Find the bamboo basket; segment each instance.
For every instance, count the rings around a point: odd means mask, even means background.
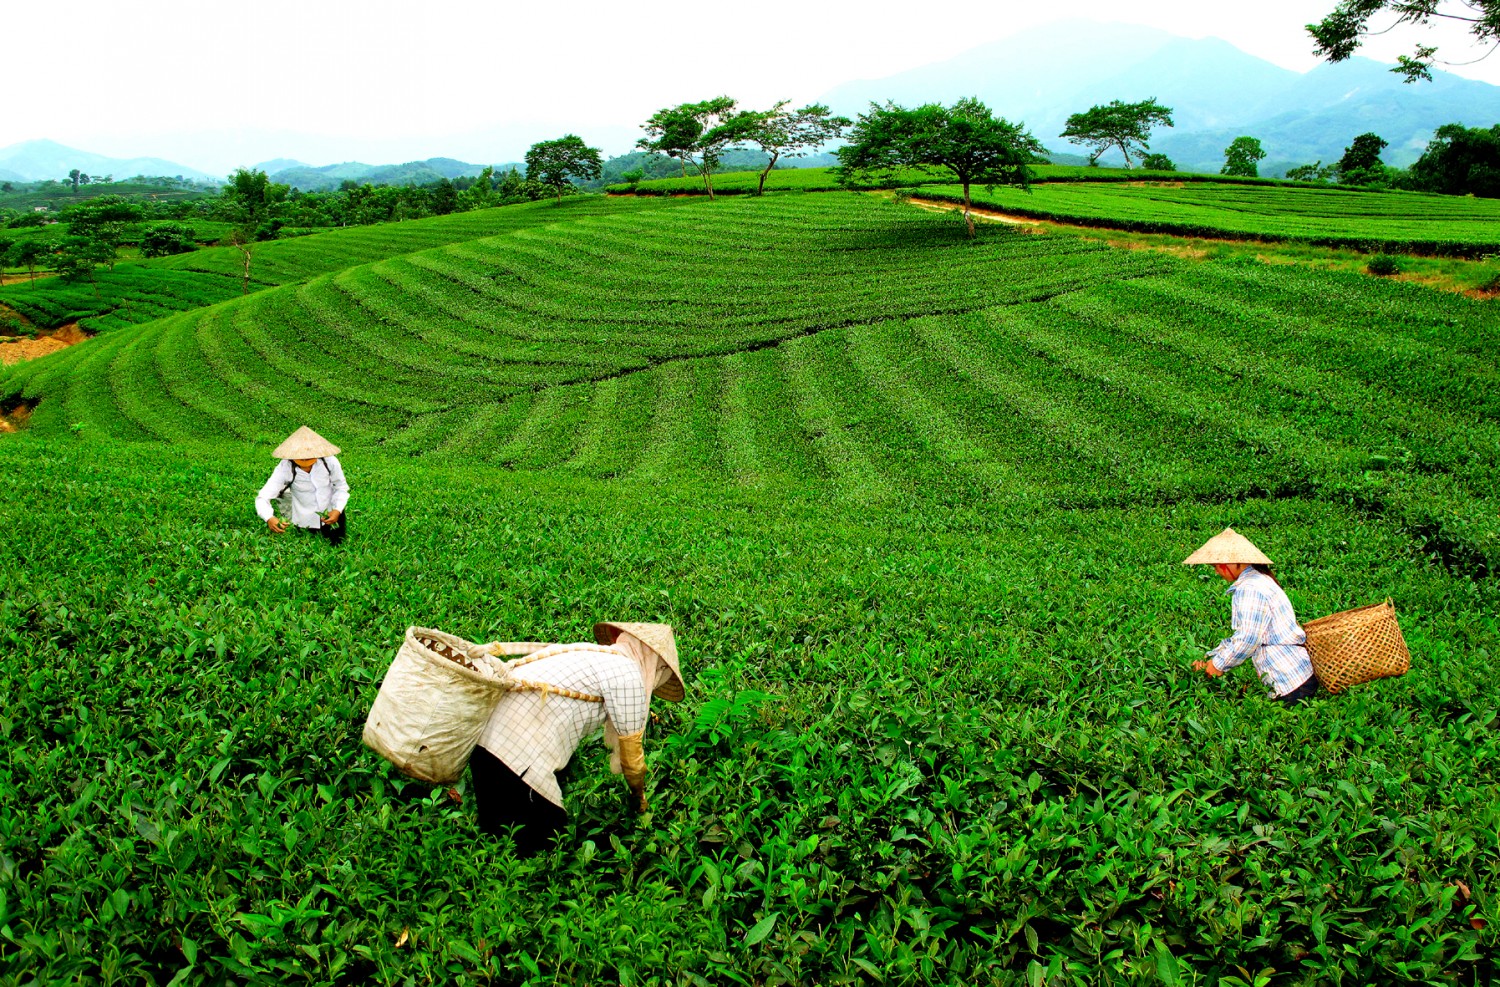
[[[1304,625],[1310,659],[1320,684],[1330,692],[1337,694],[1350,686],[1381,678],[1403,675],[1410,669],[1410,654],[1397,622],[1396,613],[1391,600],[1319,618]]]

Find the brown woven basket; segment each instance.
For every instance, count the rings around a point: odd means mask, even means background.
[[[1310,659],[1319,682],[1331,693],[1338,693],[1350,686],[1381,678],[1402,675],[1410,669],[1410,654],[1399,627],[1393,603],[1389,599],[1384,602],[1334,614],[1314,620],[1304,625]]]

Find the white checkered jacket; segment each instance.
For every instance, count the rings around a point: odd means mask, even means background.
[[[1219,671],[1227,671],[1250,658],[1258,675],[1269,688],[1271,698],[1283,696],[1305,683],[1314,673],[1305,645],[1306,635],[1296,620],[1292,606],[1283,589],[1269,576],[1252,568],[1246,568],[1226,592],[1232,594],[1232,634],[1207,655]]]
[[[602,704],[536,691],[513,691],[503,695],[481,734],[479,745],[501,760],[537,793],[563,808],[563,796],[555,772],[566,766],[581,742],[609,722],[620,736],[643,731],[649,718],[649,694],[637,663],[617,647],[602,651],[595,645],[579,645],[579,651],[565,651],[518,667],[511,673],[515,679],[538,682],[604,698]]]

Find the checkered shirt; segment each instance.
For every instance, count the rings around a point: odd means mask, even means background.
[[[1292,606],[1284,591],[1271,577],[1252,568],[1246,568],[1227,591],[1232,595],[1232,619],[1233,633],[1207,655],[1219,671],[1226,671],[1251,658],[1257,673],[1269,688],[1271,698],[1283,696],[1305,683],[1314,673],[1305,645],[1306,635],[1296,620]]]
[[[532,690],[505,693],[480,735],[479,745],[497,757],[538,793],[563,808],[562,794],[555,772],[566,766],[582,740],[609,722],[620,736],[643,731],[649,716],[649,695],[638,664],[621,650],[586,650],[561,652],[517,668],[512,674],[515,679],[538,682],[604,698],[600,704]]]

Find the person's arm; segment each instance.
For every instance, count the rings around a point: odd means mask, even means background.
[[[292,478],[287,474],[288,461],[282,461],[273,471],[270,477],[258,493],[255,502],[256,512],[262,521],[269,522],[274,516],[274,509],[272,505],[272,499],[279,496],[286,484]]]
[[[329,470],[331,490],[330,510],[337,511],[341,515],[346,508],[349,497],[349,487],[342,467],[337,458],[329,456],[324,461]]]
[[[645,792],[646,771],[643,744],[644,730],[649,718],[649,696],[639,670],[633,663],[627,660],[616,664],[612,662],[609,672],[601,677],[601,690],[607,718],[606,729],[606,744],[613,732],[611,766],[613,770],[618,763],[619,771],[624,775],[638,810],[644,812],[648,807]]]
[[[1210,652],[1207,657],[1212,667],[1222,673],[1239,665],[1252,656],[1264,643],[1270,627],[1271,607],[1264,595],[1249,587],[1241,587],[1233,593],[1232,614],[1233,633]]]

